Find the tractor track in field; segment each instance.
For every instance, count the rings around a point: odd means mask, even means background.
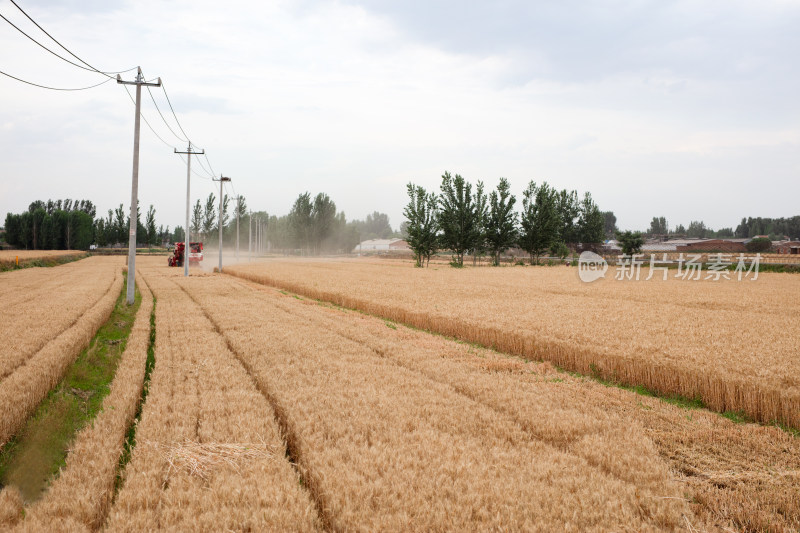
[[[292,306],[283,304],[278,297],[269,302],[276,308],[300,321],[319,327],[344,339],[367,348],[379,359],[395,367],[403,369],[431,382],[444,386],[459,396],[487,408],[514,424],[526,434],[531,441],[537,441],[583,461],[589,467],[622,483],[633,486],[637,485],[636,481],[608,468],[591,456],[580,453],[572,448],[583,435],[566,442],[560,442],[536,432],[533,421],[524,418],[508,409],[504,409],[464,387],[442,377],[434,372],[421,369],[411,364],[403,362],[401,358],[388,355],[382,347],[376,344],[369,333],[360,336],[355,334],[334,317],[328,316],[318,308],[317,302],[308,308],[308,314],[314,317],[305,315]],[[292,442],[289,447],[289,454],[292,461],[298,460],[296,448],[293,444],[295,438],[289,426],[287,414],[273,394],[266,390],[253,378],[259,388],[273,407],[281,427],[287,436],[287,440]],[[237,357],[252,377],[252,370],[235,349],[224,330],[202,305],[185,287],[181,287],[203,311],[205,315],[224,338],[228,347]],[[263,285],[233,276],[228,276],[229,282],[245,290],[262,292],[266,289]],[[326,526],[331,523],[328,517],[323,517]],[[369,317],[371,319],[386,322],[379,317]],[[324,502],[320,500],[320,509],[324,508]],[[314,492],[319,493],[318,489],[314,488]]]
[[[311,476],[305,475],[304,471],[308,472],[308,466],[297,446],[298,438],[291,426],[287,412],[273,392],[269,390],[266,384],[255,378],[253,369],[235,348],[228,337],[221,328],[219,324],[187,288],[177,282],[173,281],[176,286],[181,289],[202,312],[206,318],[213,326],[217,334],[224,340],[227,347],[246,372],[254,386],[261,394],[270,406],[274,414],[274,418],[284,438],[286,449],[286,457],[302,484],[308,492],[317,514],[322,523],[323,531],[334,531],[332,520],[328,511],[329,507],[326,503],[322,492]]]

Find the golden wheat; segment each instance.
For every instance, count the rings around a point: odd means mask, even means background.
[[[255,292],[245,284],[216,276],[176,280],[202,305],[275,407],[304,478],[317,499],[327,526],[335,530],[475,530],[506,529],[547,531],[570,529],[592,530],[677,528],[688,509],[654,448],[640,430],[620,418],[597,411],[583,414],[579,406],[549,404],[548,389],[529,384],[517,395],[497,397],[493,405],[480,395],[481,386],[499,392],[510,384],[482,379],[471,389],[460,389],[382,354],[380,334],[362,337],[347,324],[319,318],[319,309],[273,293]],[[528,409],[502,408],[500,401],[535,403]],[[437,354],[408,352],[397,356],[433,360]]]
[[[156,297],[156,365],[151,377],[150,388],[136,436],[137,443],[124,475],[124,484],[109,514],[108,529],[112,531],[177,530],[243,530],[308,531],[317,528],[317,516],[313,504],[285,456],[285,449],[270,407],[241,366],[227,348],[225,342],[197,307],[163,272],[173,276],[182,273],[161,268],[150,271],[143,267],[144,276]]]
[[[568,369],[691,398],[699,397],[715,411],[744,411],[761,422],[779,420],[800,428],[800,361],[796,357],[795,339],[800,335],[800,302],[787,296],[797,293],[800,278],[789,274],[761,274],[757,281],[687,281],[657,277],[647,282],[605,280],[590,284],[579,282],[576,270],[563,267],[544,268],[416,269],[409,266],[346,262],[278,260],[265,263],[228,267],[228,273],[419,327],[532,358],[547,360]]]
[[[46,303],[39,301],[32,308],[32,314],[40,317],[42,324],[28,324],[49,340],[34,353],[30,354],[7,375],[0,382],[0,447],[8,440],[47,394],[59,381],[68,367],[89,343],[94,334],[111,313],[123,284],[122,274],[118,263],[112,263],[103,268],[97,268],[93,278],[90,272],[84,273],[85,290],[91,290],[95,278],[111,276],[111,285],[100,284],[104,294],[87,309],[85,305],[78,306],[82,310],[80,315],[72,317],[64,330],[52,332],[46,332],[53,325],[48,325],[47,316],[52,314],[56,323],[65,325],[56,318],[60,308],[49,308]],[[30,333],[30,329],[20,332],[9,331],[10,340]],[[10,354],[4,353],[4,360],[11,359]],[[1,327],[5,328],[4,321],[0,319]],[[74,307],[64,304],[74,311]],[[73,298],[80,298],[73,293]]]
[[[5,339],[0,351],[0,381],[6,378],[38,351],[71,326],[99,300],[110,288],[122,263],[119,258],[102,258],[98,257],[58,267],[5,273],[0,276],[4,290],[0,298],[0,338]]]
[[[150,320],[154,297],[139,275],[136,283],[142,300],[108,394],[97,417],[77,435],[70,447],[65,466],[51,485],[43,498],[26,511],[23,529],[33,531],[57,528],[62,531],[79,529],[96,530],[102,525],[112,500],[119,461],[122,454],[127,429],[134,419],[142,392],[148,346],[150,341]]]

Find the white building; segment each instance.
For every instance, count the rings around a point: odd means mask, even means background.
[[[354,248],[353,253],[369,252],[376,251],[385,251],[403,249],[407,249],[408,247],[406,243],[402,239],[396,238],[390,239],[372,239],[363,241]]]

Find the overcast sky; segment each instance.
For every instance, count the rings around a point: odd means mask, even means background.
[[[282,215],[301,192],[327,192],[349,219],[363,218],[374,209],[388,214],[394,228],[402,222],[408,181],[437,190],[445,169],[494,188],[501,176],[509,179],[517,196],[530,180],[592,194],[602,210],[614,210],[621,229],[645,229],[653,216],[666,216],[671,226],[701,219],[714,229],[736,225],[742,216],[791,216],[800,214],[800,2],[795,0],[650,2],[414,1],[327,1],[269,2],[18,0],[19,5],[57,39],[93,66],[110,72],[140,65],[148,79],[161,76],[184,129],[196,145],[206,150],[214,172],[232,177],[236,192],[245,196],[250,208]],[[94,200],[100,213],[130,200],[134,109],[123,87],[112,81],[92,90],[73,92],[43,90],[0,76],[0,214],[23,211],[33,199],[82,198]],[[142,122],[139,187],[141,206],[154,205],[161,225],[184,225],[187,166],[171,149],[187,147],[170,133],[144,90],[142,113],[168,145],[164,145]],[[82,71],[48,54],[0,19],[0,70],[33,82],[58,87],[80,87],[104,81],[100,75]],[[52,45],[8,0],[0,0],[0,13],[42,42]],[[206,197],[216,184],[192,175],[192,200]],[[175,131],[163,92],[152,92]]]

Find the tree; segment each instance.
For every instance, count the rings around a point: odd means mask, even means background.
[[[481,229],[474,200],[471,191],[471,184],[467,182],[458,173],[453,178],[448,171],[442,176],[439,218],[439,224],[442,231],[440,238],[441,247],[448,249],[454,254],[453,265],[459,267],[463,266],[463,259],[465,252],[474,249],[477,245],[481,236]]]
[[[707,233],[709,230],[702,221],[691,221],[687,229],[686,234],[689,237],[701,238],[705,238]]]
[[[240,241],[246,242],[248,234],[249,228],[248,210],[245,198],[242,196],[237,196],[236,204],[234,208],[232,224],[236,224],[237,215],[239,220],[239,234],[238,236]]]
[[[603,239],[605,222],[602,214],[589,192],[586,192],[583,199],[580,204],[578,221],[577,226],[577,235],[580,242],[586,244],[592,244],[601,243]]]
[[[217,224],[217,231],[223,231],[223,237],[224,235],[224,229],[228,224],[231,218],[229,212],[230,199],[228,195],[224,193],[223,198],[222,207],[222,211],[221,215],[218,219]],[[222,226],[220,227],[220,221]]]
[[[577,191],[568,191],[565,189],[556,194],[556,208],[560,223],[558,234],[561,241],[567,243],[575,243],[581,241],[577,233],[576,220],[580,213],[579,201]]]
[[[516,243],[518,235],[517,228],[517,215],[513,210],[516,200],[514,196],[510,194],[510,186],[506,178],[500,178],[497,190],[491,192],[489,200],[489,208],[485,226],[485,238],[495,266],[499,265],[500,254],[505,250]]]
[[[610,239],[614,238],[618,230],[616,223],[617,219],[612,211],[602,212],[604,219],[604,235],[606,239]]]
[[[523,207],[521,219],[521,234],[519,240],[520,247],[530,255],[531,264],[538,263],[540,256],[559,242],[559,230],[563,227],[558,208],[560,195],[545,182],[539,187],[532,180],[523,193]]]
[[[633,255],[641,252],[641,248],[644,243],[644,238],[640,232],[625,231],[617,234],[617,240],[619,241],[624,255]]]
[[[294,204],[289,214],[289,222],[294,238],[295,245],[299,245],[302,249],[308,250],[310,245],[313,222],[313,212],[314,208],[309,191],[299,195]]]
[[[197,240],[202,227],[203,221],[203,213],[201,203],[199,199],[198,199],[193,207],[192,214],[191,222],[190,235],[194,235]]]
[[[114,214],[115,218],[114,222],[115,230],[116,243],[123,243],[125,238],[128,233],[128,224],[127,224],[123,206],[122,202],[117,209],[116,207]]]
[[[771,240],[768,238],[754,238],[746,244],[746,248],[748,252],[753,253],[757,253],[766,252],[771,249]]]
[[[154,205],[150,205],[145,219],[146,237],[146,241],[148,246],[152,246],[156,244],[157,238],[157,230],[155,220],[155,210],[153,206]]]
[[[408,183],[407,188],[409,202],[404,209],[404,214],[407,220],[406,228],[407,234],[407,241],[414,255],[417,267],[429,264],[430,257],[436,252],[438,243],[437,238],[438,230],[437,211],[438,199],[434,193],[427,193],[423,187]]]
[[[336,213],[336,206],[326,193],[318,193],[314,200],[311,219],[312,229],[311,233],[313,241],[315,253],[321,253],[323,241],[330,236],[335,221]]]
[[[390,225],[389,218],[386,214],[375,211],[371,214],[368,214],[362,226],[361,230],[365,239],[375,238],[382,239],[387,239],[394,233]]]
[[[216,200],[214,193],[210,193],[206,200],[202,220],[202,228],[204,239],[208,239],[212,232],[216,226],[217,219],[215,206]]]
[[[648,233],[652,235],[665,235],[669,234],[667,221],[665,217],[653,217],[652,222],[651,220],[649,231]]]
[[[488,246],[487,235],[487,227],[489,215],[488,206],[488,198],[484,191],[484,185],[482,181],[477,182],[475,197],[475,215],[479,232],[473,252],[473,265],[477,264],[477,258],[485,255]]]

